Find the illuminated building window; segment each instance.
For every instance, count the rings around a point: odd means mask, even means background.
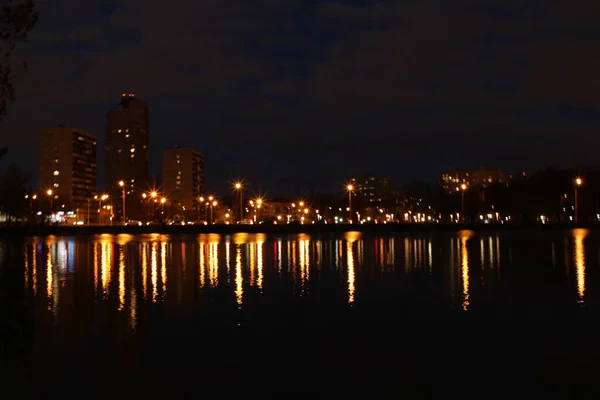
[[[132,153],[136,152],[135,151],[135,148],[131,148],[130,151]]]
[[[54,176],[58,176],[59,175],[59,171],[57,170],[54,171]]]
[[[117,132],[120,133],[123,131],[120,129],[119,128]]]

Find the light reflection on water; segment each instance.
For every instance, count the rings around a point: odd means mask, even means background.
[[[588,306],[593,296],[593,286],[588,282],[598,265],[598,257],[589,257],[591,236],[588,230],[576,229],[561,235],[539,241],[520,239],[505,239],[503,235],[462,231],[452,234],[377,236],[348,232],[342,237],[311,237],[307,235],[280,237],[261,234],[238,234],[230,236],[202,235],[195,237],[171,237],[163,235],[120,236],[102,235],[91,238],[36,238],[27,240],[23,250],[23,283],[31,294],[43,300],[43,307],[55,322],[86,294],[97,303],[101,303],[124,316],[132,332],[139,330],[140,313],[150,304],[168,303],[177,307],[195,309],[207,306],[203,298],[207,296],[226,303],[230,301],[236,309],[248,309],[260,296],[276,303],[280,296],[317,297],[324,293],[335,294],[338,303],[353,305],[376,300],[381,281],[390,284],[387,290],[396,295],[404,290],[402,285],[417,283],[420,291],[443,295],[447,306],[469,312],[494,296],[503,276],[523,270],[534,260],[548,273],[554,273],[569,289],[575,303]],[[546,275],[539,275],[536,279],[542,283]],[[592,251],[600,253],[596,244]]]

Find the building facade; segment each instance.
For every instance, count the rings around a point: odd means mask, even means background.
[[[477,169],[459,169],[442,172],[440,179],[440,183],[442,190],[451,193],[460,192],[462,184],[466,185],[469,189],[480,189],[485,188],[494,184],[503,183],[505,180],[504,171],[500,169],[479,168]]]
[[[355,197],[358,203],[364,207],[378,207],[387,203],[391,195],[390,180],[389,176],[385,175],[365,173],[357,176],[351,179],[351,184],[353,185]]]
[[[164,150],[163,155],[162,186],[162,191],[164,192],[176,213],[183,219],[188,220],[199,220],[199,206],[198,199],[204,192],[204,155],[192,148],[174,148]]]
[[[105,136],[105,180],[106,190],[111,196],[116,218],[120,221],[123,216],[123,192],[125,192],[126,219],[131,220],[140,219],[144,216],[142,193],[148,189],[148,105],[136,98],[134,94],[122,94],[121,100],[117,106],[106,115]],[[119,185],[122,180],[124,185]]]
[[[75,211],[78,216],[83,215],[86,221],[95,218],[88,219],[88,204],[92,201],[97,189],[96,160],[96,137],[92,134],[79,129],[59,125],[55,128],[41,129],[39,136],[39,181],[41,194],[45,197],[51,195],[54,204],[53,209],[57,211]]]

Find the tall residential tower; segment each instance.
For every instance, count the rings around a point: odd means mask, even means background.
[[[200,195],[204,193],[204,155],[191,148],[174,148],[163,151],[163,171],[162,175],[163,181],[162,187],[168,198],[174,206],[178,214],[189,220],[195,220],[199,219],[198,208],[198,199]]]
[[[143,215],[142,192],[147,191],[148,179],[148,108],[146,104],[136,98],[134,94],[127,94],[123,93],[119,104],[107,114],[105,132],[105,160],[106,172],[105,179],[106,191],[111,195],[113,206],[116,211],[116,217],[119,222],[123,215],[123,192],[125,192],[126,204],[125,202],[127,220],[141,219]],[[123,185],[119,185],[122,180]]]
[[[40,187],[45,197],[49,192],[52,197],[54,205],[54,210],[69,211],[74,211],[88,220],[88,203],[93,197],[96,192],[96,139],[94,135],[75,128],[71,128],[60,125],[55,128],[41,129],[39,137],[39,179]]]

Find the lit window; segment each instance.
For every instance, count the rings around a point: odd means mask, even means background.
[[[131,135],[127,134],[125,136],[126,138],[130,138],[128,137]]]
[[[120,133],[123,131],[120,129],[119,128],[117,132]]]
[[[132,153],[136,152],[135,151],[135,148],[131,148],[130,151]]]
[[[130,157],[131,158],[133,159],[134,158],[134,154],[131,154]]]
[[[54,176],[58,176],[59,175],[59,171],[57,170],[54,171]]]

